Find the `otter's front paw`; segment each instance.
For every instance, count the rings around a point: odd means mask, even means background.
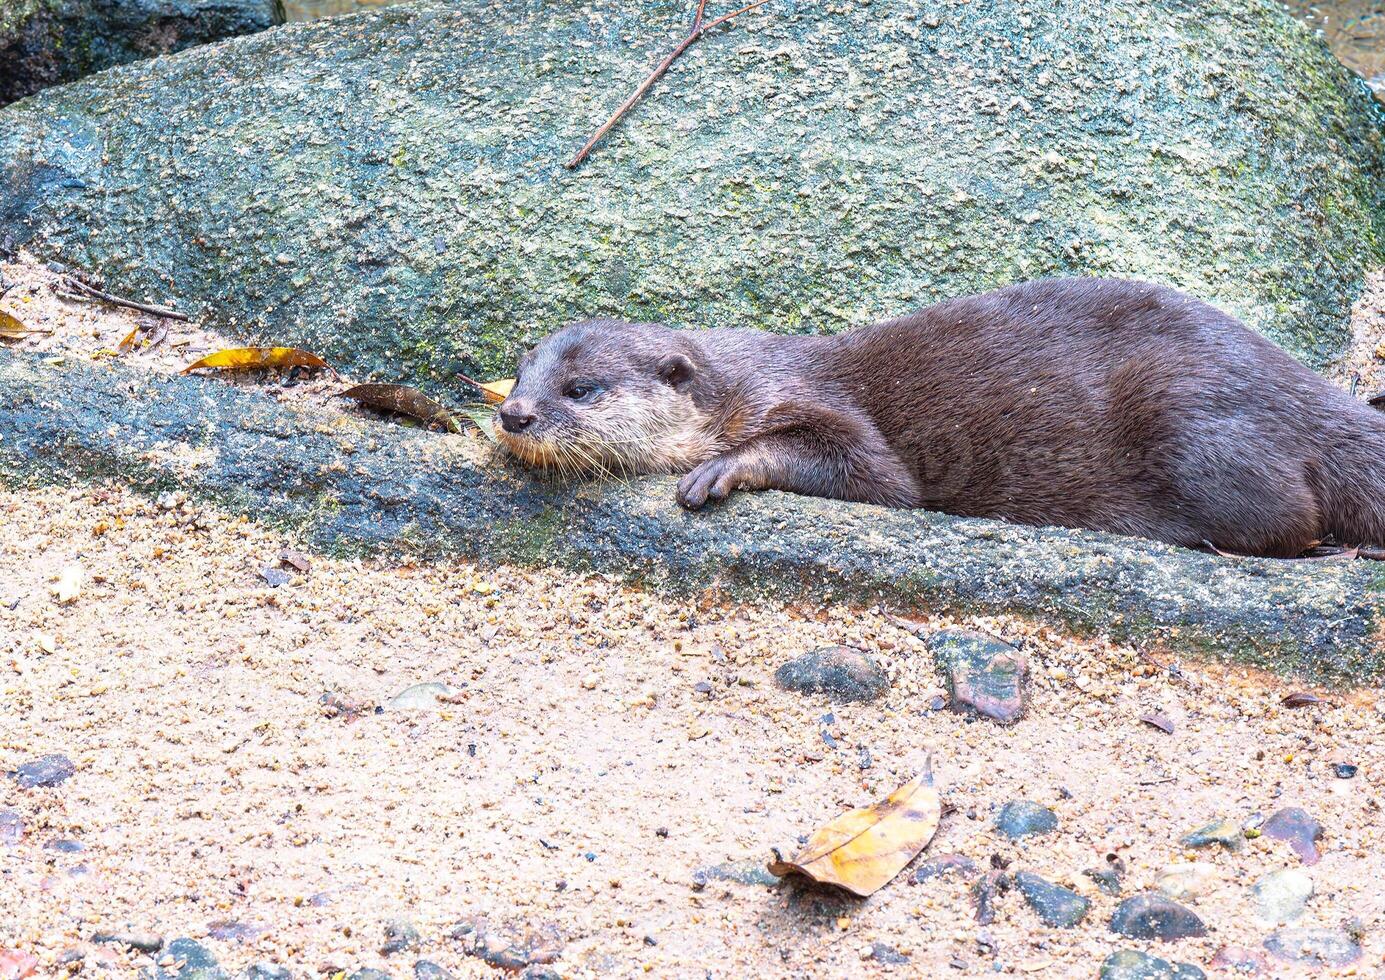
[[[725,457],[716,457],[699,465],[680,479],[677,490],[677,500],[684,507],[693,510],[700,509],[710,500],[717,501],[724,500],[736,487],[740,478],[739,467],[736,462]]]

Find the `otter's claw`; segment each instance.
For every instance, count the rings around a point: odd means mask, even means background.
[[[704,506],[709,500],[720,501],[728,497],[736,487],[739,477],[735,463],[723,457],[718,457],[700,464],[679,481],[677,492],[677,501],[687,509],[696,510]]]

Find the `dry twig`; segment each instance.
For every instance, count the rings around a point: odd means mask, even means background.
[[[141,303],[112,295],[90,286],[74,277],[68,276],[61,281],[82,293],[112,305],[135,310],[157,316],[185,322],[191,320],[187,314],[161,307]]]
[[[769,0],[757,0],[739,9],[708,22],[704,22],[704,13],[707,0],[699,0],[690,33],[675,49],[660,62],[631,95],[606,121],[571,160],[565,164],[567,169],[574,169],[588,156],[593,148],[616,124],[627,111],[634,106],[681,55],[704,34],[736,17],[762,5]]]

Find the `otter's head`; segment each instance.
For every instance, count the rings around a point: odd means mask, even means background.
[[[704,407],[711,385],[696,342],[686,334],[653,324],[635,324],[609,320],[592,320],[571,325],[548,337],[521,359],[514,388],[497,410],[495,430],[501,445],[528,464],[565,470],[622,472],[634,474],[683,472],[715,453],[715,439]]]

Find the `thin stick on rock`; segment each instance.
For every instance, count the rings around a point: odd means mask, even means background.
[[[187,314],[161,307],[137,302],[112,295],[90,286],[70,276],[61,280],[80,292],[110,304],[170,319],[187,322],[191,319]]]
[[[575,169],[590,153],[593,148],[616,124],[626,112],[636,104],[680,56],[704,34],[738,16],[763,5],[769,0],[759,0],[704,24],[703,17],[706,0],[700,0],[691,32],[672,52],[661,61],[632,94],[607,120],[572,159],[564,165],[568,170]]]

